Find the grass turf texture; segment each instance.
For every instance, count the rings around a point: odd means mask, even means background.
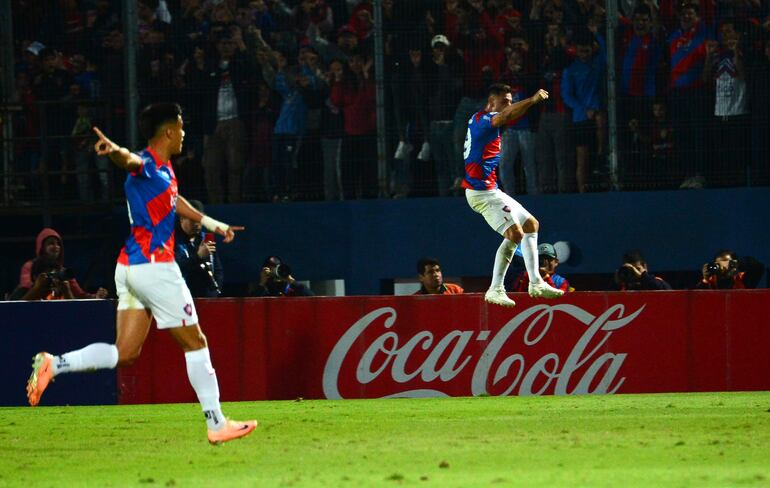
[[[224,404],[226,414],[238,419],[257,418],[261,426],[249,437],[217,447],[208,446],[200,406],[187,404],[135,406],[0,408],[0,486],[328,486],[332,487],[395,486],[770,486],[770,392],[736,393],[594,396],[568,397],[528,397],[266,402]]]

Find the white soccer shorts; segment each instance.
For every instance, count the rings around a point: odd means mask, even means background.
[[[167,263],[150,263],[127,266],[118,263],[115,272],[115,281],[118,298],[118,310],[139,309],[149,309],[152,313],[156,320],[158,329],[165,329],[198,324],[198,318],[193,299],[179,268],[176,262]]]
[[[510,227],[515,224],[523,225],[525,221],[532,217],[530,213],[518,202],[502,191],[498,189],[485,191],[481,191],[466,189],[465,192],[468,203],[473,210],[482,215],[490,226],[498,233],[504,236],[506,230]]]

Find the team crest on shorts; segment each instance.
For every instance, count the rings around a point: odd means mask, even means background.
[[[184,311],[188,316],[192,316],[192,304],[189,304],[189,303],[185,305],[184,310]]]
[[[511,213],[511,209],[508,205],[504,206],[502,210],[507,213]]]

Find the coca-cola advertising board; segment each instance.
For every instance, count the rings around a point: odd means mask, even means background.
[[[198,301],[197,305],[225,401],[242,400],[312,398],[365,398],[447,396],[639,393],[770,389],[770,323],[765,312],[769,291],[687,292],[575,293],[556,301],[534,300],[522,294],[512,294],[518,305],[511,309],[486,304],[479,294],[444,296],[245,299]],[[121,403],[193,402],[196,397],[187,383],[183,356],[165,332],[153,331],[136,366],[120,372]]]

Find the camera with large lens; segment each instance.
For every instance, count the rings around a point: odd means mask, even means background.
[[[706,269],[706,273],[708,276],[712,276],[716,275],[720,273],[721,268],[719,264],[715,262],[711,262],[713,263],[708,263]]]
[[[51,281],[68,281],[74,278],[74,273],[71,269],[67,268],[60,268],[56,269],[52,269],[45,272],[46,277]]]
[[[291,274],[291,269],[289,265],[281,263],[277,265],[272,271],[272,276],[277,280],[284,281],[288,280],[288,279]]]

